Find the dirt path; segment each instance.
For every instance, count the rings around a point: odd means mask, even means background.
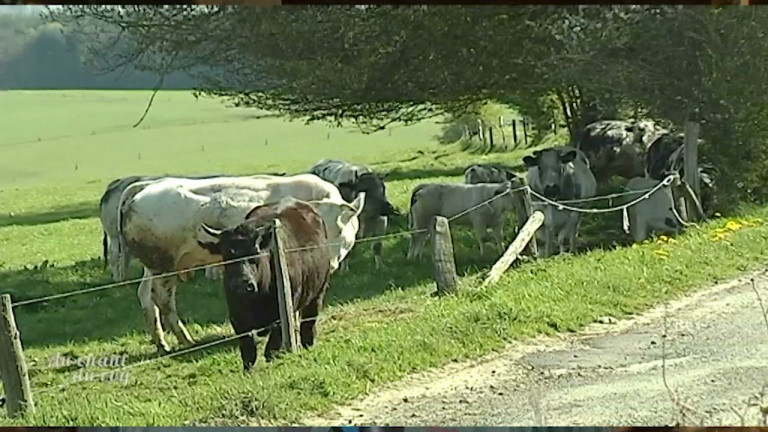
[[[740,425],[740,420],[731,407],[741,412],[747,409],[746,399],[768,385],[768,323],[749,278],[754,275],[764,308],[768,308],[768,276],[760,272],[700,292],[625,321],[591,325],[581,333],[534,340],[512,346],[503,352],[469,363],[457,364],[410,377],[391,386],[373,391],[370,395],[321,418],[306,419],[306,424],[320,425],[359,424],[484,426],[501,425],[642,425],[699,424]],[[758,408],[748,408],[745,424],[759,424]],[[683,400],[678,404],[673,402],[662,380],[664,368],[669,386]],[[681,409],[690,415],[683,418]],[[768,394],[762,404],[768,405]]]

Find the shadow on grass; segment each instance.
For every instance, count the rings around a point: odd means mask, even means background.
[[[99,213],[98,201],[83,201],[64,205],[42,212],[28,212],[10,215],[9,213],[0,214],[0,227],[15,226],[31,226],[47,224],[72,219],[83,219],[97,217]]]

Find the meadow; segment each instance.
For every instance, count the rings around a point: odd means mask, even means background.
[[[476,283],[498,256],[479,256],[471,231],[457,227],[452,232],[462,286],[457,296],[435,299],[429,257],[417,263],[404,260],[408,236],[391,237],[384,242],[385,268],[375,271],[368,244],[358,244],[350,258],[350,273],[334,275],[319,326],[319,341],[313,349],[287,356],[268,365],[261,359],[252,374],[243,375],[235,341],[186,354],[139,364],[154,357],[136,297],[135,284],[15,308],[38,410],[24,419],[0,419],[0,424],[159,425],[205,424],[238,425],[296,422],[411,373],[503,349],[512,340],[543,334],[574,331],[605,315],[621,318],[690,291],[764,265],[763,251],[768,245],[767,209],[746,207],[736,214],[708,222],[675,239],[662,238],[629,247],[621,228],[621,213],[585,216],[583,240],[588,252],[515,265],[498,284],[483,289]],[[432,121],[364,136],[354,128],[289,122],[268,113],[224,107],[218,100],[196,99],[186,92],[161,92],[142,125],[131,128],[145,108],[149,91],[15,91],[0,93],[0,215],[0,292],[11,294],[15,302],[111,283],[102,261],[98,201],[109,180],[131,174],[257,173],[274,171],[301,172],[324,156],[365,163],[391,175],[386,188],[393,204],[405,212],[412,187],[424,181],[461,181],[463,169],[472,162],[489,161],[517,164],[528,149],[482,156],[435,143],[441,125]],[[192,335],[203,344],[232,334],[219,284],[199,276],[179,288],[178,308]],[[128,365],[115,380],[80,380],[78,366],[51,365],[53,356],[72,358],[125,356]],[[87,371],[110,372],[110,367],[88,366]],[[131,275],[139,277],[139,267],[134,262]],[[405,229],[401,220],[391,230]],[[508,227],[507,241],[515,236]]]

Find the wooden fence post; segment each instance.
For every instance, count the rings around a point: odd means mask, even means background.
[[[506,135],[504,131],[504,119],[503,115],[499,117],[499,129],[501,134],[502,140],[502,144],[506,144]]]
[[[526,188],[520,192],[522,199],[521,198],[524,213],[519,217],[518,226],[519,226],[518,235],[522,231],[526,224],[533,215],[530,190]],[[533,240],[527,243],[527,251],[529,256],[533,258],[538,257],[538,247],[535,237]]]
[[[458,279],[452,242],[449,223],[446,217],[439,216],[435,216],[430,226],[430,233],[432,249],[433,263],[433,275],[437,288],[436,294],[440,296],[454,292],[458,284]]]
[[[281,224],[279,220],[275,220],[273,227],[274,249],[272,255],[276,272],[281,333],[282,335],[282,349],[290,352],[297,350],[299,346],[298,339],[298,331],[292,296],[292,292],[285,253],[282,243],[280,239]]]
[[[489,145],[490,143],[489,151],[493,150],[494,144],[493,131],[493,127],[489,125],[488,129]]]
[[[481,141],[484,145],[487,143],[486,138],[486,136],[484,128],[484,123],[482,119],[478,119],[478,125],[479,137]]]
[[[532,241],[537,229],[544,223],[544,214],[539,211],[535,211],[527,221],[516,237],[499,260],[494,265],[491,269],[488,276],[482,284],[484,286],[497,282],[502,275],[517,258],[528,243],[535,242],[535,240]]]
[[[516,146],[518,142],[517,123],[515,119],[512,120],[512,121],[513,141],[515,145]]]
[[[0,298],[0,377],[4,386],[8,416],[12,417],[34,412],[34,406],[28,374],[28,370],[23,353],[19,332],[16,326],[10,295],[4,293]]]
[[[523,119],[522,122],[523,129],[524,143],[525,148],[529,147],[528,146],[528,140],[527,123],[525,119]]]
[[[686,121],[684,128],[684,167],[685,173],[683,181],[693,190],[697,199],[700,195],[700,187],[698,167],[698,148],[699,126],[698,122]],[[694,214],[698,216],[698,212],[696,208],[696,203],[693,199],[688,199],[686,209],[687,216],[691,219],[698,219],[698,217],[693,217]]]

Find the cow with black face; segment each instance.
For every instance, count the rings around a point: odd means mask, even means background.
[[[543,149],[523,158],[524,164],[528,167],[527,182],[532,191],[552,201],[559,201],[590,198],[596,195],[597,182],[594,175],[590,169],[589,161],[584,153],[576,148],[565,146],[558,146]],[[541,211],[545,214],[544,230],[537,230],[537,236],[540,241],[544,235],[544,257],[553,254],[553,243],[556,235],[561,254],[567,250],[564,242],[568,241],[568,251],[572,253],[576,252],[576,241],[582,213],[570,210],[559,210],[555,206],[541,202],[532,205],[533,209]]]
[[[269,335],[264,355],[269,362],[282,345],[282,338],[279,326],[279,315],[276,272],[272,263],[275,243],[273,221],[280,220],[281,226],[277,233],[286,252],[285,257],[291,285],[293,304],[301,319],[300,336],[302,347],[307,348],[314,344],[316,320],[321,310],[331,273],[330,252],[324,223],[319,213],[309,203],[291,198],[287,198],[278,203],[259,206],[250,211],[244,222],[232,229],[217,230],[203,224],[202,229],[209,238],[201,238],[198,243],[213,254],[221,255],[224,260],[224,287],[231,323],[236,334],[257,330],[257,336]],[[256,343],[252,334],[239,338],[241,355],[245,371],[249,370],[256,362]]]

